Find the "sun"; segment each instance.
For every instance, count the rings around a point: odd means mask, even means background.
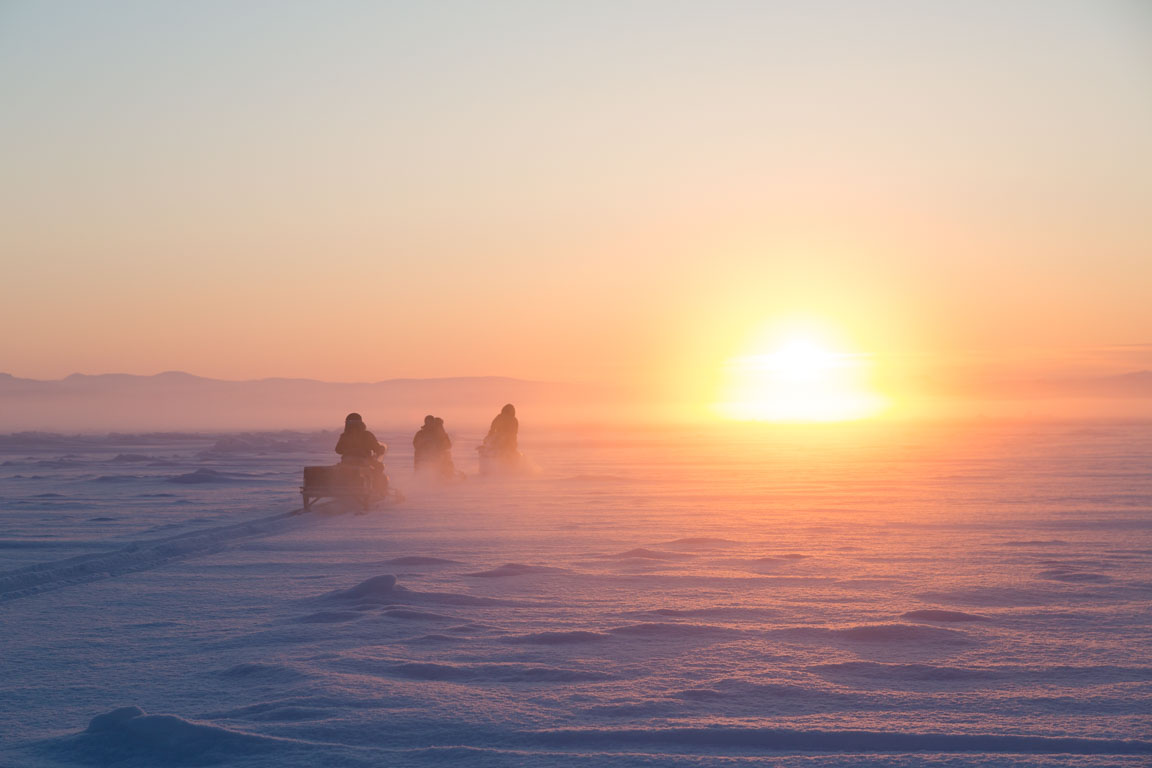
[[[835,351],[809,338],[795,337],[785,340],[772,351],[733,358],[726,363],[720,400],[714,407],[721,416],[734,420],[788,422],[832,422],[859,419],[874,415],[882,408],[882,399],[869,389],[864,378],[869,359],[866,355]]]

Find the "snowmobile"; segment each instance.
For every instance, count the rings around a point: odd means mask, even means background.
[[[526,473],[528,469],[524,456],[521,452],[496,451],[488,446],[480,445],[477,449],[479,456],[479,471],[482,476],[517,475]]]
[[[395,504],[402,501],[403,497],[398,490],[392,487],[382,465],[375,462],[368,464],[344,462],[331,466],[304,466],[301,493],[304,513],[309,511],[313,502],[322,498],[330,498],[357,504],[364,513],[377,504]]]
[[[463,472],[456,469],[450,457],[444,455],[421,460],[417,460],[414,464],[414,476],[424,481],[442,484],[458,482],[465,480],[466,476]]]

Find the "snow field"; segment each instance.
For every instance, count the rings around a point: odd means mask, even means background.
[[[403,506],[358,516],[330,506],[295,516],[300,466],[327,461],[331,435],[0,437],[0,614],[5,640],[0,666],[0,764],[23,766],[120,765],[742,765],[1145,765],[1152,753],[1152,655],[1149,630],[1152,575],[1152,437],[1139,425],[1051,426],[942,431],[919,429],[541,437],[525,446],[544,469],[542,476],[504,484],[475,478],[446,489],[414,485],[405,455],[392,457],[388,471],[409,497]],[[458,437],[457,461],[468,470],[469,446]]]

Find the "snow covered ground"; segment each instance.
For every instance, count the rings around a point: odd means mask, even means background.
[[[584,436],[533,435],[526,419],[524,444],[543,471],[520,482],[469,481],[449,488],[418,487],[410,477],[409,435],[379,435],[398,447],[388,471],[409,497],[402,506],[361,516],[329,507],[297,516],[300,467],[330,461],[334,435],[0,436],[0,765],[485,766],[987,765],[1138,766],[1152,760],[1152,430],[1146,425],[770,428]],[[474,474],[474,442],[457,435],[457,464]]]

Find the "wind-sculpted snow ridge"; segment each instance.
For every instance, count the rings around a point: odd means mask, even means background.
[[[262,755],[293,746],[293,741],[241,732],[217,726],[189,721],[173,715],[147,715],[140,707],[128,706],[94,717],[85,732],[44,742],[41,747],[45,753],[83,763],[100,765],[135,764],[157,766],[191,764],[207,764],[256,755]]]
[[[435,622],[458,621],[456,617],[416,610],[403,608],[388,608],[383,611],[383,615],[391,618],[412,621],[428,621]]]
[[[867,696],[854,692],[849,692],[823,687],[776,682],[759,682],[737,678],[725,678],[713,682],[706,688],[692,688],[672,693],[673,697],[687,701],[714,703],[730,714],[761,717],[786,711],[793,714],[798,710],[804,713],[817,713],[838,710],[846,711],[856,710],[867,704]]]
[[[608,639],[610,635],[605,633],[582,630],[575,630],[571,631],[547,631],[507,637],[502,641],[510,644],[533,645],[565,645],[589,643]]]
[[[380,677],[422,681],[475,684],[494,683],[510,684],[517,683],[603,683],[617,680],[618,676],[597,669],[555,666],[517,662],[497,662],[475,663],[384,660],[354,656],[336,660],[333,664],[339,670]]]
[[[293,666],[279,663],[255,662],[247,662],[232,666],[220,672],[221,677],[247,681],[252,681],[264,683],[292,683],[310,676]]]
[[[506,599],[482,597],[459,593],[424,592],[411,590],[397,584],[396,575],[385,574],[370,578],[348,589],[336,590],[319,596],[315,599],[323,603],[338,604],[348,604],[358,606],[387,606],[412,603],[454,606],[486,606],[511,605],[516,603]]]
[[[587,485],[594,486],[627,484],[633,482],[630,478],[616,475],[601,474],[597,475],[589,474],[558,478],[553,482],[576,485]]]
[[[735,636],[741,634],[741,630],[721,626],[702,624],[655,622],[646,622],[614,628],[608,631],[615,635],[655,641],[666,640],[675,640],[687,638],[718,638]]]
[[[112,551],[38,564],[0,573],[0,603],[59,588],[88,583],[155,568],[180,559],[220,551],[239,540],[268,535],[282,530],[292,521],[292,513],[283,513],[237,524],[181,534],[165,538],[136,542]]]
[[[1152,741],[1018,735],[887,732],[858,730],[849,731],[742,728],[708,728],[596,729],[554,729],[525,734],[524,741],[546,746],[590,749],[595,752],[626,751],[633,749],[707,749],[725,753],[747,750],[858,753],[907,753],[911,752],[952,753],[1113,755],[1152,755]]]
[[[1033,665],[1011,664],[965,667],[918,664],[889,664],[861,661],[814,665],[810,670],[822,675],[864,678],[882,682],[913,680],[980,680],[1003,681],[1008,685],[1029,684],[1055,684],[1075,686],[1086,686],[1136,682],[1152,682],[1152,666],[1086,665]]]
[[[120,453],[108,461],[115,463],[142,463],[156,461],[155,457],[143,454],[127,453]]]
[[[777,617],[781,614],[780,609],[770,608],[739,606],[706,606],[708,607],[677,609],[671,608],[662,608],[641,612],[641,614],[654,614],[658,616],[674,618],[707,618],[731,621],[753,621],[760,622]]]
[[[803,639],[847,641],[853,643],[881,644],[886,643],[967,643],[972,641],[969,636],[959,631],[931,626],[896,623],[886,624],[861,625],[838,628],[814,627],[800,627],[778,630],[781,635]]]
[[[983,607],[1009,607],[1014,608],[1043,606],[1066,603],[1066,597],[1046,589],[1036,588],[1021,588],[1006,586],[989,586],[987,587],[964,587],[948,590],[929,590],[916,593],[914,596],[928,602],[948,604],[952,603]]]
[[[406,662],[385,667],[386,674],[410,679],[457,682],[552,683],[603,682],[615,680],[617,676],[600,671],[511,663],[481,664],[452,664],[421,662]]]
[[[485,578],[499,578],[535,574],[563,573],[564,569],[552,567],[514,563],[507,563],[492,569],[465,574],[470,577]]]
[[[321,432],[323,433],[248,433],[219,437],[212,446],[202,451],[200,455],[206,457],[240,455],[244,456],[253,455],[284,454],[314,450],[319,447],[329,448],[336,441],[336,433]]]
[[[335,602],[351,601],[360,602],[373,602],[383,600],[390,602],[397,591],[403,591],[403,587],[397,588],[395,575],[385,574],[368,579],[348,589],[332,591],[321,597],[324,601]]]
[[[925,621],[946,622],[979,622],[992,621],[989,617],[963,612],[938,609],[922,609],[905,612],[901,614],[902,618]]]
[[[1067,567],[1052,569],[1040,572],[1037,577],[1044,579],[1055,581],[1075,583],[1107,583],[1112,581],[1112,577],[1107,575],[1088,571],[1082,571]]]
[[[660,546],[687,549],[702,549],[706,550],[721,549],[743,545],[739,542],[729,539],[714,537],[685,537],[661,543]]]
[[[296,623],[311,624],[340,623],[357,620],[363,618],[363,614],[355,611],[320,611],[300,617],[293,620]]]
[[[637,560],[683,560],[694,556],[688,554],[666,552],[645,548],[636,548],[628,551],[602,556],[608,559]]]
[[[100,483],[125,483],[137,481],[143,479],[143,476],[137,475],[100,475],[91,479],[91,482]]]
[[[369,700],[360,700],[343,696],[304,696],[277,699],[209,713],[204,717],[220,720],[244,720],[256,722],[284,722],[321,719],[340,715],[341,710],[360,709],[370,709],[380,706],[377,702]]]
[[[431,556],[402,556],[383,561],[383,565],[398,565],[407,566],[430,565],[443,565],[458,564],[458,561],[449,559]]]
[[[237,478],[229,474],[206,468],[199,468],[192,472],[179,475],[168,478],[167,482],[176,484],[193,485],[216,483],[226,483],[235,481]]]

